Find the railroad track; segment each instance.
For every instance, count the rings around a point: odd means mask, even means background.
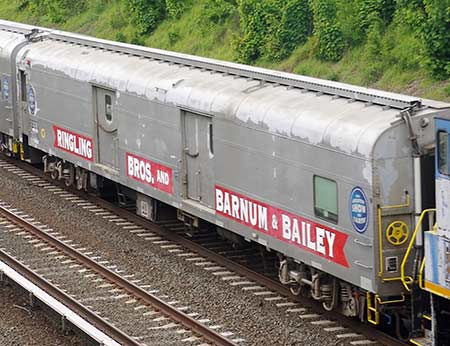
[[[294,314],[314,325],[323,327],[324,333],[333,334],[340,340],[348,340],[348,345],[363,345],[376,344],[393,346],[406,344],[354,319],[345,317],[337,313],[324,311],[319,304],[307,298],[292,296],[289,290],[274,280],[272,273],[267,276],[253,270],[244,265],[250,263],[250,267],[256,262],[243,255],[245,251],[233,249],[217,242],[217,240],[206,234],[192,234],[187,237],[181,224],[175,220],[169,220],[161,221],[159,225],[150,223],[131,212],[115,206],[108,202],[91,195],[71,190],[69,192],[56,182],[52,181],[40,171],[20,162],[4,160],[0,164],[0,168],[6,169],[48,190],[73,203],[122,227],[126,231],[144,240],[156,244],[172,255],[183,258],[188,262],[200,267],[227,282],[233,287],[241,287],[244,292],[261,298],[266,302],[271,303],[290,314]]]
[[[144,288],[121,276],[115,270],[115,266],[110,267],[98,262],[82,249],[70,245],[71,241],[43,225],[35,222],[33,218],[16,209],[9,207],[0,201],[1,261],[20,273],[87,320],[121,344],[137,346],[148,345],[174,345],[179,344],[236,346],[236,344],[222,335],[164,301]]]

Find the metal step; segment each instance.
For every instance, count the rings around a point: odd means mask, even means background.
[[[410,339],[410,342],[415,345],[420,346],[432,346],[432,342],[431,338],[427,337],[421,337],[423,338]]]

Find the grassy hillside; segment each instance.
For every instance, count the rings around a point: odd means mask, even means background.
[[[338,3],[336,17],[340,32],[344,40],[343,55],[335,62],[316,57],[321,45],[317,36],[310,34],[303,42],[295,44],[296,48],[285,58],[276,57],[277,49],[272,49],[272,53],[252,55],[251,63],[260,66],[338,81],[441,100],[450,101],[450,79],[436,79],[425,66],[423,54],[424,42],[404,21],[394,19],[377,31],[371,31],[362,40],[357,34],[358,29],[353,22],[353,18],[358,15],[351,4],[358,0],[336,0]],[[165,49],[226,60],[243,60],[238,51],[252,33],[242,23],[243,11],[232,1],[219,8],[212,7],[211,3],[217,3],[225,0],[197,0],[176,18],[166,15],[153,31],[144,33],[131,21],[123,0],[97,0],[87,1],[81,10],[76,8],[63,12],[47,12],[41,8],[36,9],[31,6],[33,1],[49,2],[51,0],[0,0],[0,18],[83,33],[103,38],[130,42]],[[269,46],[273,45],[273,41],[261,42],[274,33],[268,31],[263,33],[258,44]],[[255,24],[265,28],[271,25],[256,20]],[[444,56],[443,61],[448,60],[450,65],[450,56]],[[271,16],[258,17],[269,20]],[[275,21],[286,16],[272,18]],[[253,52],[260,48],[252,46]],[[450,0],[439,0],[448,3]],[[56,0],[62,2],[68,0]]]

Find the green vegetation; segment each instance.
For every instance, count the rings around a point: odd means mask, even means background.
[[[313,13],[314,37],[317,41],[317,50],[316,54],[317,58],[327,61],[340,61],[343,55],[345,46],[344,38],[338,25],[337,16],[337,5],[335,0],[313,0],[312,3]]]
[[[0,18],[83,33],[104,38],[221,59],[230,60],[349,83],[450,101],[450,0],[89,0],[0,0]]]
[[[236,38],[234,42],[234,48],[236,60],[240,62],[249,64],[254,63],[259,59],[270,61],[271,60],[279,61],[289,56],[297,46],[305,43],[312,30],[312,18],[310,4],[310,0],[268,0],[264,1],[256,0],[239,0],[237,8],[239,12],[239,17],[241,33],[240,37]]]
[[[165,0],[154,0],[150,1],[146,0],[124,0],[122,1],[126,14],[127,12],[128,21],[130,25],[134,25],[138,34],[147,34],[153,31],[162,20],[165,14],[166,8]]]

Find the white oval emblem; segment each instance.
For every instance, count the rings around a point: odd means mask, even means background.
[[[360,233],[364,233],[368,226],[369,219],[369,215],[368,204],[367,199],[363,191],[360,187],[355,187],[352,191],[350,197],[350,213],[352,224],[356,231]]]
[[[32,85],[31,84],[28,88],[28,108],[29,114],[34,116],[36,113],[36,98],[35,91]]]

